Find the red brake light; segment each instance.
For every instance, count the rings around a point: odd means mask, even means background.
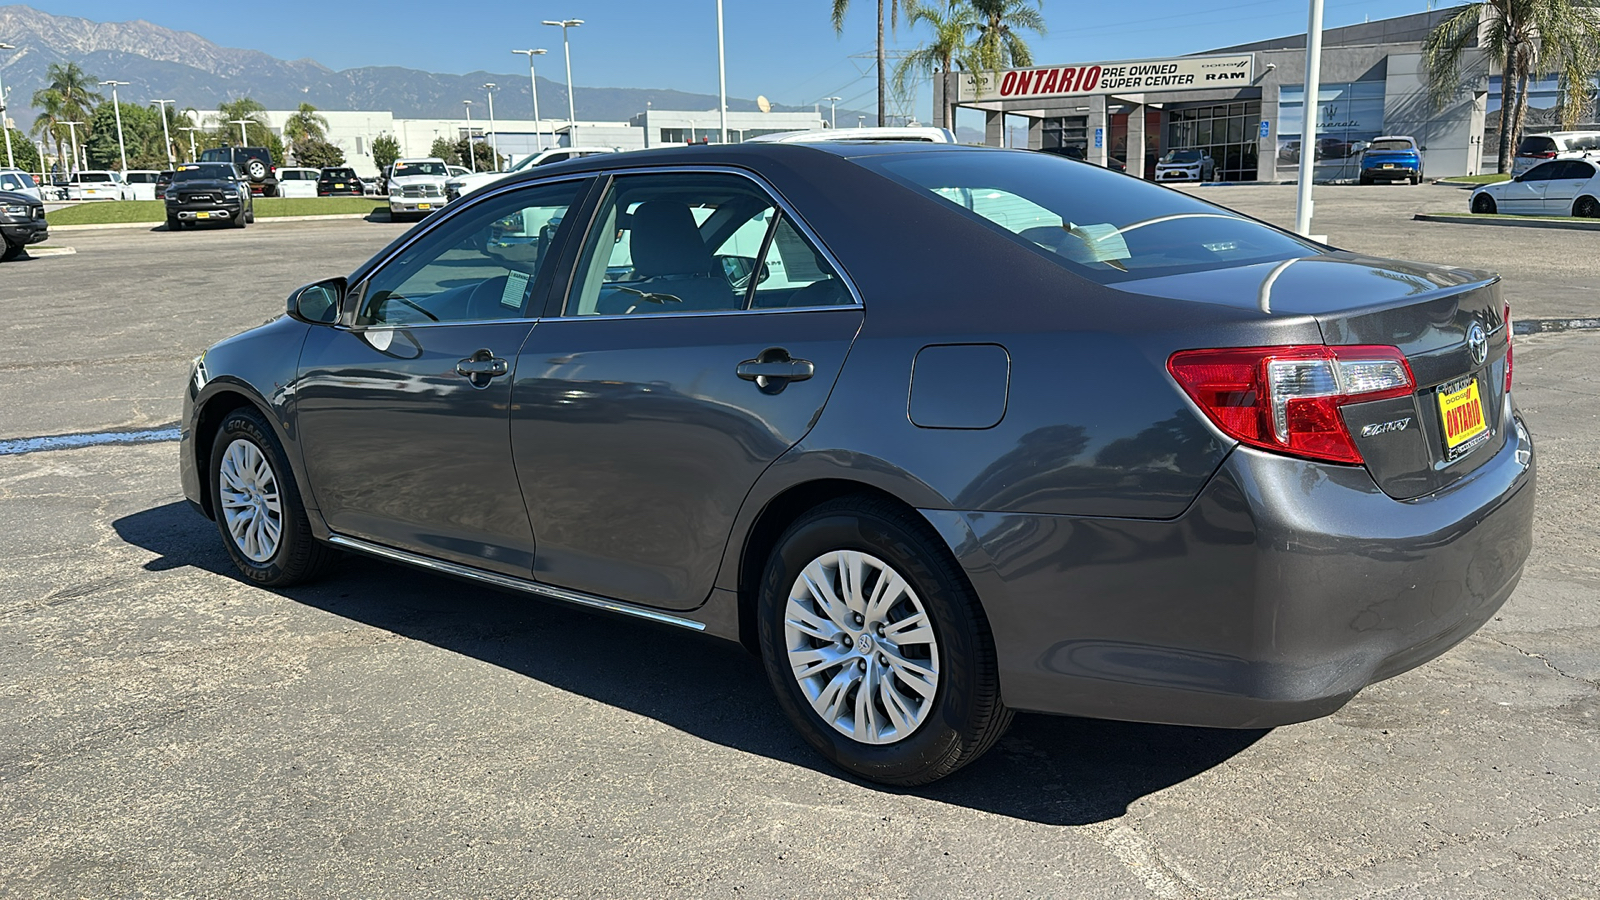
[[[1168,361],[1169,372],[1212,422],[1229,436],[1249,445],[1308,458],[1359,465],[1364,461],[1344,422],[1339,408],[1350,403],[1411,396],[1416,381],[1402,353],[1393,346],[1346,346],[1300,345],[1291,346],[1194,350],[1176,352]]]
[[[1513,363],[1513,340],[1512,321],[1509,302],[1503,306],[1503,327],[1505,328],[1507,345],[1505,367],[1504,390],[1508,395],[1512,385]]]

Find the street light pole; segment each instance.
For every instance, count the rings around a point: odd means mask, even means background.
[[[717,25],[719,80],[719,121],[721,132],[720,143],[729,143],[727,119],[727,99],[725,65],[723,9],[723,0],[717,0]]]
[[[532,97],[536,126],[536,150],[542,150],[542,119],[540,115],[537,91],[537,85],[534,61],[534,56],[547,54],[547,49],[528,49],[526,50],[512,50],[514,54],[527,55],[530,68],[530,83],[532,91]]]
[[[1317,143],[1316,121],[1319,101],[1320,59],[1322,44],[1323,0],[1310,0],[1304,86],[1302,108],[1302,132],[1296,218],[1296,232],[1302,236],[1309,236],[1313,209],[1312,190]]]
[[[84,124],[80,121],[69,121],[58,123],[68,125],[70,138],[72,156],[71,165],[67,173],[70,179],[71,173],[75,170],[80,171],[83,167],[80,157],[79,149],[76,136],[76,126]]]
[[[247,125],[253,123],[248,119],[239,119],[235,120],[227,120],[232,124],[238,124],[241,130],[241,146],[248,145]]]
[[[194,134],[200,128],[191,126],[183,126],[179,129],[188,132],[188,135],[191,148],[191,162],[197,161],[197,152]]]
[[[126,86],[131,83],[112,80],[99,82],[99,86],[111,86],[113,93],[113,104],[118,136],[119,147],[122,171],[126,172],[128,168],[126,150],[120,113],[120,106],[117,95],[117,87]]]
[[[3,85],[3,80],[0,80],[0,131],[4,131],[7,162],[8,168],[15,168],[10,131],[6,115],[7,109],[6,96]],[[0,51],[12,50],[17,49],[12,45],[0,42]]]
[[[485,83],[484,87],[488,100],[488,107],[490,127],[489,134],[493,156],[493,171],[499,172],[499,155],[493,103],[493,91],[497,87],[496,83]]]
[[[822,98],[830,103],[830,127],[836,129],[837,127],[837,109],[836,104],[842,98],[834,96]]]
[[[175,167],[176,162],[171,140],[166,110],[166,104],[175,104],[174,100],[158,100],[150,101],[157,105],[162,119],[164,142],[164,147],[170,168]]]
[[[572,79],[570,63],[570,46],[568,42],[568,28],[584,25],[583,19],[565,19],[560,21],[550,20],[545,20],[541,23],[547,26],[556,26],[562,29],[566,71],[567,89],[569,104],[569,141],[571,137],[571,129],[575,124],[575,113],[574,90]]]
[[[469,159],[469,165],[473,173],[476,173],[476,164],[475,149],[473,145],[472,124],[470,107],[472,102],[471,100],[463,100],[466,111],[467,130],[465,145]]]

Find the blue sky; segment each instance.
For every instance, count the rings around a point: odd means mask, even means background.
[[[541,19],[582,18],[587,25],[572,31],[573,78],[581,86],[650,87],[716,93],[715,0],[473,0],[467,3],[414,0],[370,0],[176,3],[163,0],[23,0],[41,11],[102,21],[142,19],[171,28],[195,32],[221,45],[260,50],[283,59],[312,58],[334,69],[371,65],[398,65],[438,72],[525,72],[523,58],[510,55],[511,48],[549,48],[539,74],[561,80],[560,29],[540,26]],[[876,100],[871,66],[876,2],[854,0],[841,37],[829,23],[830,0],[724,0],[729,94],[745,97],[763,94],[782,104],[804,105],[833,94],[844,98],[841,106],[870,110]],[[1296,0],[1217,0],[1216,5],[1185,0],[1151,0],[1133,5],[1042,0],[1050,34],[1029,38],[1039,62],[1060,64],[1187,53],[1305,30],[1306,5]],[[1423,11],[1427,0],[1326,0],[1325,24],[1330,27]],[[890,46],[914,48],[923,37],[902,27]],[[925,119],[930,113],[925,90],[912,113]]]

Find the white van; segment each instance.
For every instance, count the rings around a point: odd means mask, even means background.
[[[156,185],[161,173],[153,170],[129,170],[122,173],[125,186],[124,199],[141,200],[156,200]]]

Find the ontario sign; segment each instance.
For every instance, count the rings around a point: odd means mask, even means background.
[[[960,82],[959,103],[1066,98],[1095,95],[1211,89],[1248,85],[1253,78],[1254,54],[1234,54],[1094,63],[1005,70],[985,76],[981,87],[972,73],[963,73]]]

